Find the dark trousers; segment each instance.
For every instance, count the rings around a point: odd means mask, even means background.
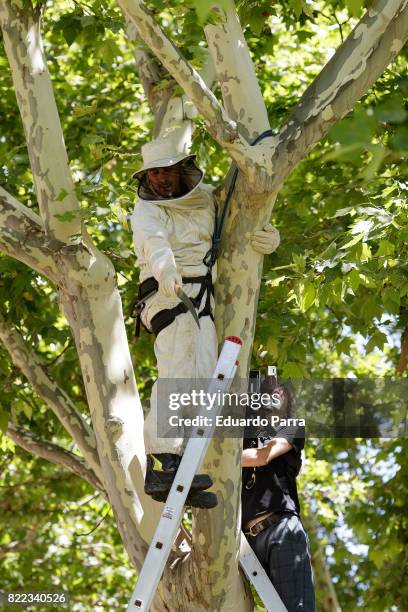
[[[312,570],[307,536],[299,517],[290,515],[282,518],[279,522],[264,530],[256,536],[247,536],[248,541],[269,577],[276,590],[289,612],[315,612],[315,597]]]

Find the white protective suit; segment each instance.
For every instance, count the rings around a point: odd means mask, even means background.
[[[140,281],[153,276],[160,283],[170,274],[177,272],[183,277],[204,276],[208,270],[202,260],[210,248],[214,227],[215,207],[212,195],[213,188],[204,184],[199,184],[184,196],[173,199],[139,199],[135,206],[131,221],[135,249],[140,270]],[[174,321],[159,333],[154,344],[159,379],[207,379],[212,376],[217,360],[217,338],[214,324],[210,316],[200,317],[200,330],[189,311],[177,316]],[[157,382],[153,386],[150,404],[150,411],[145,421],[145,446],[147,454],[168,453],[181,454],[183,450],[183,437],[173,438],[158,438],[157,433]],[[152,317],[163,309],[173,308],[180,303],[180,299],[166,297],[159,290],[155,295],[147,299],[141,317],[143,323],[149,330]],[[183,284],[183,290],[190,297],[196,297],[200,289],[200,284]],[[216,265],[211,272],[214,283],[216,275]],[[204,307],[205,299],[204,295],[198,312]],[[149,195],[142,192],[144,197]]]

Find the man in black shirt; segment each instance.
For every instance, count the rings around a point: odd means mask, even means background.
[[[300,510],[296,481],[301,465],[301,452],[304,447],[305,430],[303,426],[284,425],[276,428],[273,435],[266,436],[261,434],[258,438],[245,438],[242,460],[243,469],[242,482],[242,528],[251,546],[289,612],[315,612],[315,598],[308,539],[299,516]],[[289,415],[288,394],[285,388],[281,386],[279,390],[284,399],[282,407]]]

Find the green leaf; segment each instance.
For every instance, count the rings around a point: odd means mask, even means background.
[[[363,242],[360,246],[360,252],[358,256],[361,262],[367,262],[372,257],[371,250],[369,246],[366,242]]]
[[[376,347],[382,350],[384,346],[387,342],[387,336],[383,333],[377,330],[372,336],[368,342],[366,346],[366,353],[368,353],[372,351]]]
[[[300,285],[300,308],[302,312],[306,312],[314,303],[316,298],[316,290],[313,284],[307,282]]]
[[[382,299],[385,306],[390,313],[395,314],[399,314],[400,302],[400,296],[399,291],[392,287],[386,287],[382,292]]]
[[[307,374],[304,365],[299,363],[293,362],[288,362],[283,366],[282,378],[304,378]]]
[[[300,43],[306,42],[306,41],[314,37],[314,33],[308,30],[298,30],[296,33],[296,35]]]
[[[56,198],[56,201],[60,202],[64,200],[67,195],[69,195],[68,191],[65,188],[61,189],[61,190]]]
[[[369,552],[369,558],[374,564],[378,570],[381,568],[389,557],[389,551],[385,548],[371,546]]]
[[[289,0],[289,4],[293,10],[297,19],[299,18],[303,11],[303,7],[302,0]]]
[[[408,114],[404,107],[404,101],[402,96],[396,96],[389,97],[383,102],[378,105],[374,111],[375,115],[379,121],[395,124],[404,123],[407,118]]]
[[[73,108],[72,112],[72,116],[75,117],[83,117],[89,115],[95,114],[97,111],[97,103],[96,101],[91,105],[78,105]]]
[[[96,134],[92,134],[90,133],[82,137],[81,141],[81,145],[83,146],[100,143],[105,143],[105,139],[100,135]]]
[[[265,26],[265,19],[260,13],[256,12],[255,12],[250,16],[249,20],[249,24],[252,31],[256,36],[260,36]]]
[[[207,0],[192,0],[195,9],[197,13],[199,23],[201,24],[205,22],[211,13],[212,11],[213,4]],[[228,0],[217,0],[217,4],[225,10],[228,8]]]
[[[353,269],[348,275],[349,284],[355,294],[362,282],[359,274],[357,270]]]
[[[7,430],[9,419],[10,421],[10,414],[0,409],[0,431],[1,431],[5,434]]]
[[[60,221],[64,222],[68,222],[73,220],[74,219],[79,216],[79,211],[65,211],[67,212],[54,214],[53,216]]]
[[[353,343],[353,339],[349,337],[345,337],[347,338],[343,338],[340,342],[338,342],[336,346],[336,350],[339,355],[342,353],[346,355],[350,355],[350,350]]]
[[[116,58],[120,53],[120,49],[115,41],[111,39],[106,39],[100,48],[100,52],[102,56],[104,63],[109,67],[112,65]]]
[[[81,16],[77,13],[72,13],[70,14],[63,15],[57,24],[57,29],[61,29],[64,38],[69,47],[70,47],[82,31]]]
[[[378,257],[391,255],[395,252],[394,251],[395,246],[386,239],[381,239],[379,245],[376,255]]]
[[[306,265],[306,259],[303,255],[299,255],[293,252],[292,256],[293,262],[294,262],[296,271],[302,273],[305,271]]]
[[[367,165],[360,174],[360,175],[364,180],[368,181],[374,178],[387,155],[388,155],[388,150],[384,146],[380,144],[371,145],[370,149],[372,154],[372,158]]]
[[[342,145],[349,146],[359,144],[362,146],[366,146],[371,143],[372,137],[377,127],[377,123],[374,117],[370,114],[368,114],[367,110],[361,106],[358,106],[351,117],[344,119],[335,125],[330,131],[329,135],[331,139],[338,142]]]
[[[349,12],[351,16],[355,17],[359,17],[361,13],[363,6],[363,0],[345,0],[345,3]]]
[[[391,137],[390,142],[393,148],[400,151],[404,153],[408,152],[408,126],[405,125],[398,128],[395,134]]]
[[[343,249],[347,249],[353,246],[359,242],[365,237],[365,233],[359,233],[357,235],[344,245],[339,248]]]
[[[277,287],[285,280],[286,276],[284,275],[271,279],[269,280],[267,280],[265,284],[272,287]]]
[[[355,162],[359,160],[362,148],[362,144],[358,142],[347,145],[337,145],[328,153],[323,156],[323,161],[341,160]]]
[[[32,407],[25,402],[23,402],[22,405],[22,410],[27,419],[31,419],[32,417],[33,410]]]

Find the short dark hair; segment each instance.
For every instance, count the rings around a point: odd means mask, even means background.
[[[281,404],[280,408],[281,412],[281,416],[285,418],[293,418],[295,413],[294,397],[292,392],[289,387],[283,384],[278,384],[274,391],[274,393],[278,392],[282,395],[284,400]]]

